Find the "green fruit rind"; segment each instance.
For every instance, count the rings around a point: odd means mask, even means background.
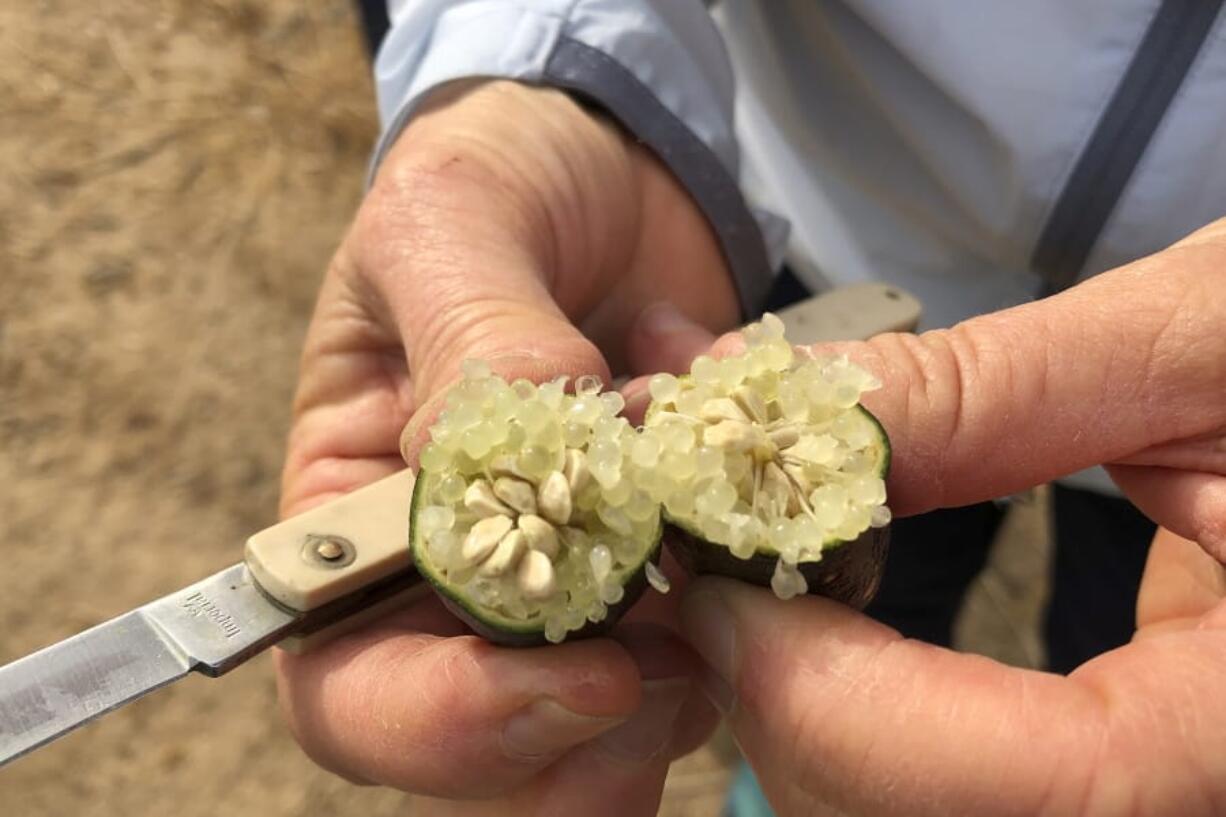
[[[416,569],[430,584],[446,608],[479,636],[499,646],[524,648],[544,646],[550,644],[545,634],[545,620],[542,615],[531,621],[513,618],[478,604],[458,593],[431,561],[428,555],[425,538],[413,524],[419,505],[427,501],[424,494],[431,475],[422,470],[415,484],[410,507],[410,550]],[[664,525],[658,518],[653,543],[638,566],[629,571],[623,583],[624,597],[615,604],[609,605],[606,617],[600,622],[588,622],[580,629],[566,633],[566,641],[605,635],[621,617],[635,604],[647,587],[646,562],[659,563]]]
[[[852,542],[837,541],[824,547],[821,561],[798,563],[797,568],[806,579],[809,594],[829,598],[857,609],[863,609],[875,596],[880,586],[888,551],[889,531],[888,527],[867,530]],[[687,572],[693,575],[713,574],[733,578],[769,589],[778,558],[775,554],[758,551],[748,559],[741,559],[733,555],[727,547],[703,539],[666,514],[668,529],[666,536],[670,553]]]

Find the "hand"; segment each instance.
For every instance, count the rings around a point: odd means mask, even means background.
[[[879,375],[885,389],[865,397],[895,443],[890,503],[900,515],[1005,495],[1095,463],[1108,463],[1114,478],[1148,515],[1188,539],[1161,532],[1151,553],[1138,605],[1138,634],[1130,644],[1092,660],[1067,677],[1016,669],[916,642],[837,604],[814,597],[780,602],[768,592],[722,579],[693,582],[683,606],[683,630],[711,668],[704,687],[729,717],[737,737],[781,816],[837,813],[874,815],[1221,814],[1226,807],[1226,753],[1220,751],[1226,720],[1226,571],[1226,344],[1226,220],[1161,253],[1106,274],[1053,298],[916,337],[891,335],[821,351],[845,351]]]
[[[403,454],[412,462],[444,391],[466,358],[486,358],[503,377],[542,380],[565,374],[628,372],[685,366],[667,339],[676,327],[727,328],[737,317],[735,294],[708,225],[668,172],[646,151],[561,93],[504,83],[456,85],[438,95],[398,139],[326,276],[305,347],[284,476],[282,511],[287,516],[404,467],[398,440],[409,418]],[[699,663],[673,634],[676,595],[636,608],[638,623],[606,639],[529,651],[497,649],[470,635],[435,601],[426,602],[307,656],[277,655],[278,680],[284,711],[303,748],[319,763],[351,779],[449,798],[504,797],[502,802],[455,806],[465,812],[654,815],[669,760],[699,745],[714,725],[715,713],[691,682]],[[653,303],[671,300],[684,304],[688,317]],[[431,815],[450,809],[435,803]]]

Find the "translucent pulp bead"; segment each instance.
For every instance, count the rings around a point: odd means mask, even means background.
[[[519,400],[524,401],[528,401],[534,398],[537,392],[537,386],[532,382],[523,378],[519,378],[511,384],[512,391]]]
[[[695,443],[695,433],[691,426],[683,422],[670,422],[660,427],[659,433],[663,443],[670,449],[677,452],[687,452],[693,450]]]
[[[879,505],[872,508],[870,519],[870,526],[874,528],[881,528],[890,524],[892,518],[892,514],[888,506],[883,505]]]
[[[810,463],[822,465],[830,462],[837,447],[837,442],[833,437],[827,434],[802,436],[798,442],[788,450],[788,454]]]
[[[599,596],[602,602],[612,605],[621,601],[624,596],[624,588],[619,584],[615,582],[609,582],[600,586],[600,591]]]
[[[515,410],[515,419],[524,429],[529,434],[534,434],[538,432],[550,421],[551,411],[541,400],[534,400],[521,403]]]
[[[719,383],[725,388],[731,390],[740,384],[748,373],[746,364],[743,358],[739,356],[733,356],[720,360],[718,370]]]
[[[430,506],[422,510],[418,517],[418,523],[427,535],[440,530],[448,530],[455,524],[455,513],[450,507],[436,506]]]
[[[717,448],[706,446],[700,446],[695,453],[695,476],[700,477],[712,476],[722,471],[724,460],[722,452]]]
[[[646,521],[654,517],[658,511],[658,505],[645,492],[637,491],[625,505],[623,509],[627,516],[632,520],[638,522]]]
[[[681,392],[676,400],[676,407],[678,412],[682,414],[696,417],[700,414],[701,407],[707,398],[705,394],[697,389],[690,388]]]
[[[580,448],[586,443],[589,433],[589,427],[583,423],[571,420],[563,424],[562,431],[562,441],[568,448],[575,449]]]
[[[598,398],[601,404],[602,410],[606,415],[615,415],[621,412],[625,405],[624,397],[618,392],[614,391],[601,393]]]
[[[792,348],[785,340],[773,340],[762,347],[764,361],[769,368],[781,372],[786,370],[792,363],[794,356]]]
[[[641,435],[635,441],[631,448],[631,459],[637,465],[644,468],[651,468],[657,464],[661,449],[660,441],[653,435]]]
[[[627,425],[626,419],[618,417],[605,415],[598,418],[592,425],[592,434],[595,439],[610,440],[616,439]]]
[[[566,378],[560,378],[539,386],[537,391],[538,397],[542,404],[552,411],[556,411],[561,405],[565,386]]]
[[[671,588],[669,580],[661,570],[653,563],[649,561],[645,564],[645,572],[647,580],[651,587],[662,594],[668,593]]]
[[[771,582],[772,589],[780,599],[785,600],[804,594],[808,591],[807,583],[804,577],[794,565],[789,565],[781,559],[777,563]]]
[[[847,383],[840,383],[835,388],[833,401],[839,408],[848,409],[854,406],[859,401],[860,395],[860,390],[855,385]]]
[[[672,481],[686,481],[695,475],[696,469],[695,457],[691,454],[685,454],[671,451],[664,454],[660,461],[660,466],[663,471],[668,474]]]
[[[884,481],[877,477],[869,475],[862,475],[849,481],[846,486],[852,501],[865,505],[879,505],[885,501],[886,493]]]
[[[437,529],[428,534],[427,542],[429,554],[434,563],[447,569],[451,568],[454,560],[459,554],[459,537],[451,530]]]
[[[599,398],[589,395],[585,395],[574,400],[568,411],[568,415],[571,420],[590,426],[601,414],[602,404]]]
[[[701,355],[694,360],[691,366],[691,374],[695,380],[701,383],[713,383],[718,381],[719,377],[718,363],[712,358],[705,355]]]
[[[547,618],[544,630],[546,639],[551,643],[559,643],[564,640],[566,633],[566,628],[561,615],[555,613]]]
[[[483,458],[489,451],[492,445],[491,435],[483,425],[476,425],[465,430],[461,436],[461,449],[470,457],[475,460]]]
[[[597,512],[599,517],[609,529],[623,536],[631,535],[633,527],[631,521],[621,509],[606,505],[602,505],[598,507]]]
[[[692,514],[694,507],[694,495],[687,489],[683,489],[675,491],[668,495],[665,501],[665,506],[669,514],[675,517],[686,517]]]
[[[540,480],[551,470],[552,458],[549,452],[540,447],[533,446],[522,450],[517,458],[516,465],[523,474],[533,479]]]
[[[429,443],[422,449],[419,459],[420,464],[422,468],[428,471],[436,472],[444,470],[449,463],[450,457],[447,451],[436,443]]]
[[[722,480],[716,480],[709,488],[698,496],[695,502],[696,509],[704,515],[721,516],[732,509],[738,497],[737,491],[729,482]]]
[[[768,312],[763,314],[760,322],[765,336],[771,338],[784,338],[785,326],[782,320],[778,316],[773,313]]]
[[[660,403],[669,403],[675,401],[679,394],[680,389],[678,379],[671,374],[661,373],[651,377],[648,384],[648,388],[652,399]]]
[[[629,501],[634,490],[634,486],[631,480],[627,479],[619,479],[615,484],[610,487],[602,489],[601,494],[605,502],[610,505],[619,507],[624,505]]]
[[[461,401],[453,408],[449,414],[449,420],[451,424],[460,429],[468,428],[481,421],[482,417],[482,412],[479,406],[475,403],[468,401]]]
[[[448,504],[453,504],[459,501],[463,496],[467,486],[465,480],[457,474],[450,474],[439,482],[433,494],[441,501]]]
[[[589,553],[589,562],[595,582],[599,585],[604,584],[611,574],[613,566],[613,557],[609,548],[604,545],[596,545]]]
[[[575,393],[582,396],[597,395],[603,387],[603,383],[600,377],[591,374],[578,377],[575,382]]]
[[[611,441],[599,440],[589,446],[587,453],[587,460],[588,468],[591,474],[601,486],[608,488],[617,483],[621,477],[621,449],[617,444]]]

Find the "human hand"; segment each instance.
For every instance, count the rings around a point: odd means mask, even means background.
[[[282,513],[288,516],[404,467],[399,440],[405,423],[404,454],[412,462],[444,392],[466,358],[484,358],[502,376],[542,381],[563,374],[627,372],[688,365],[671,352],[668,310],[647,307],[658,301],[682,302],[690,319],[717,330],[735,323],[736,299],[713,236],[690,199],[651,154],[561,93],[498,82],[454,87],[439,94],[398,139],[326,276],[306,343],[283,484]],[[430,813],[495,811],[505,813],[654,813],[669,760],[696,746],[714,726],[714,712],[690,682],[699,663],[663,624],[675,624],[675,597],[655,598],[610,638],[528,651],[498,649],[470,635],[433,599],[306,656],[277,655],[278,681],[287,718],[303,747],[317,762],[349,778],[447,798],[504,798],[500,803],[434,804]]]
[[[703,683],[722,710],[780,814],[1219,814],[1226,810],[1226,756],[1219,745],[1226,726],[1226,576],[1220,564],[1226,557],[1226,298],[1226,222],[1222,220],[1159,254],[1098,277],[1055,298],[967,322],[952,330],[822,348],[847,353],[878,375],[885,387],[864,400],[891,434],[894,461],[889,483],[891,506],[901,515],[1002,496],[1096,463],[1107,463],[1117,482],[1149,516],[1188,539],[1162,531],[1152,550],[1138,605],[1138,634],[1130,644],[1088,662],[1067,677],[1017,669],[913,641],[845,607],[814,597],[781,602],[767,591],[716,578],[693,582],[682,607],[683,630],[713,671]]]

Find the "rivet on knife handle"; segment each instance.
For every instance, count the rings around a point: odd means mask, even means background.
[[[262,590],[286,608],[306,613],[388,576],[411,568],[408,540],[409,507],[414,483],[414,474],[407,469],[253,535],[246,544],[246,563]]]

